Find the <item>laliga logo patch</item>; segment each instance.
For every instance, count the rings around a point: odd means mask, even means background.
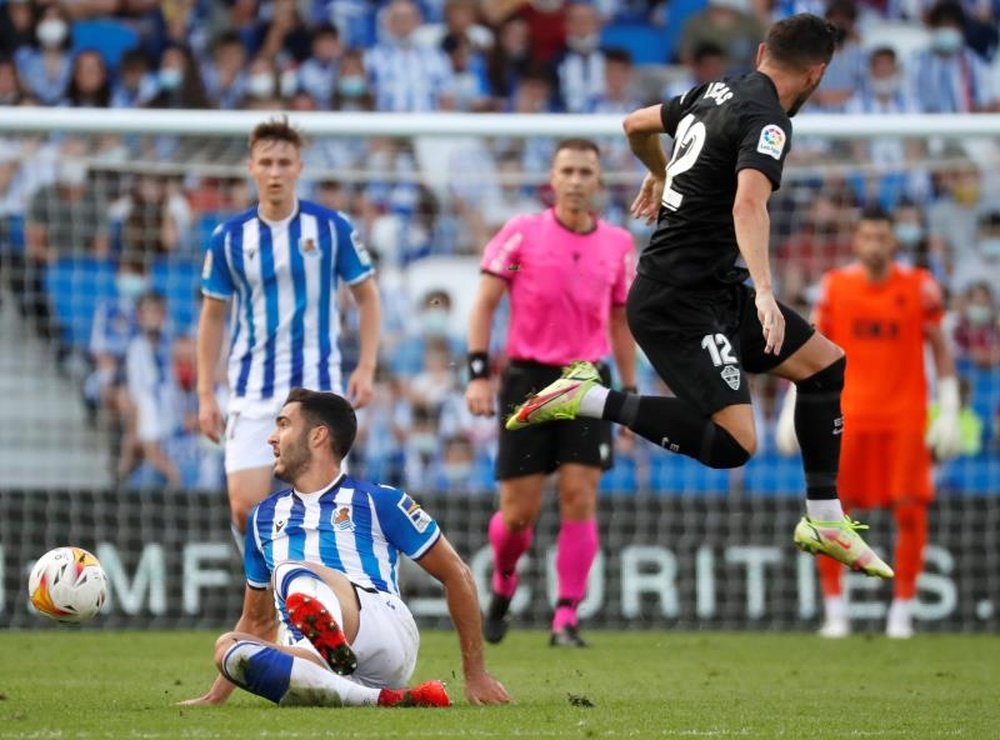
[[[779,126],[771,124],[764,127],[761,132],[757,147],[758,152],[772,157],[777,160],[780,160],[786,141],[786,136],[784,131]]]
[[[213,266],[213,254],[211,250],[206,252],[203,264],[202,277],[203,280],[207,280],[211,277]]]
[[[429,515],[421,508],[419,504],[412,499],[408,495],[404,495],[397,505],[400,510],[405,514],[413,526],[418,532],[423,533],[428,527],[432,521]]]
[[[732,390],[736,391],[740,389],[741,379],[740,372],[738,368],[732,365],[727,365],[722,369],[720,374],[722,378]]]
[[[340,531],[353,531],[354,527],[353,522],[350,517],[350,511],[348,507],[344,506],[337,511],[333,521],[335,528]]]

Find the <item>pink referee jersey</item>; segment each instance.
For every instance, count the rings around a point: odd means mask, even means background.
[[[510,359],[529,360],[560,367],[576,360],[596,361],[609,355],[609,318],[612,307],[624,305],[635,273],[636,260],[632,237],[627,231],[598,219],[594,230],[585,234],[575,233],[560,224],[553,209],[541,213],[517,216],[508,221],[485,247],[480,269],[508,282],[511,313],[506,349]]]

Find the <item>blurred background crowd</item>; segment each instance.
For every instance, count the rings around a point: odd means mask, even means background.
[[[802,114],[980,113],[1000,110],[999,0],[775,0],[531,0],[227,0],[6,2],[0,5],[0,105],[118,108],[322,111],[580,113],[620,113],[667,98],[705,81],[749,69],[770,22],[803,10],[824,15],[842,31],[839,49],[820,88]],[[54,363],[84,399],[92,428],[107,432],[113,480],[131,486],[164,485],[217,489],[222,481],[221,452],[198,436],[194,390],[194,334],[201,255],[207,236],[220,221],[249,207],[254,197],[243,168],[245,141],[164,136],[88,137],[22,134],[0,138],[0,295],[30,332],[50,346]],[[475,284],[477,256],[489,237],[512,215],[545,207],[552,138],[319,138],[308,143],[301,195],[349,214],[377,259],[384,314],[384,337],[375,405],[361,414],[362,430],[351,464],[361,474],[417,491],[491,490],[496,421],[471,418],[464,408],[464,312]],[[988,490],[1000,447],[1000,192],[997,141],[882,138],[862,143],[802,137],[795,140],[783,187],[773,199],[773,258],[781,297],[808,312],[821,273],[850,259],[851,224],[861,206],[875,201],[894,212],[901,259],[930,269],[948,294],[947,334],[952,337],[965,387],[966,458],[939,471],[943,487]],[[755,386],[763,452],[743,471],[713,471],[625,436],[618,439],[617,464],[601,485],[615,491],[744,490],[757,493],[793,492],[802,486],[797,461],[778,458],[770,441],[783,386],[763,378]],[[631,230],[641,250],[649,231],[626,216],[641,173],[623,138],[601,141],[605,171],[602,216]],[[353,313],[345,303],[342,343],[347,368],[354,362]],[[667,393],[643,363],[641,391]],[[502,326],[491,356],[503,367]]]

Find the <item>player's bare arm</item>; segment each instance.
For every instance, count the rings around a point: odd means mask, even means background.
[[[466,392],[466,400],[470,413],[479,416],[492,416],[495,412],[495,393],[488,375],[489,370],[487,358],[493,318],[500,301],[506,289],[505,281],[493,275],[483,272],[470,316],[467,343],[470,361],[470,378]]]
[[[438,540],[418,562],[426,571],[440,581],[444,587],[449,612],[458,634],[463,663],[466,696],[471,704],[497,704],[510,702],[510,697],[502,684],[488,673],[485,665],[480,610],[475,583],[471,571],[443,535]]]
[[[273,639],[277,623],[272,589],[254,589],[246,587],[243,611],[233,630],[235,632],[252,635],[268,641]],[[216,678],[212,686],[207,693],[200,697],[180,702],[184,705],[215,705],[225,703],[236,687],[220,674]]]
[[[375,279],[370,278],[351,286],[351,293],[358,307],[359,319],[360,355],[358,365],[348,378],[347,397],[355,408],[362,408],[372,401],[381,321],[380,301]]]
[[[633,388],[637,385],[636,376],[636,344],[628,325],[625,306],[614,306],[611,310],[609,329],[611,346],[622,385],[626,388]]]
[[[649,171],[645,177],[638,194],[631,207],[632,215],[648,224],[654,223],[658,216],[666,176],[667,158],[659,138],[664,132],[661,114],[662,105],[658,104],[634,111],[624,119],[623,125],[631,150]]]
[[[225,328],[226,301],[205,296],[202,303],[197,335],[197,390],[199,405],[198,417],[201,433],[214,442],[220,442],[223,432],[223,416],[215,396],[215,383]]]
[[[738,248],[747,265],[756,291],[756,306],[766,342],[765,353],[778,354],[782,347],[784,336],[784,318],[780,311],[774,296],[769,260],[769,245],[770,221],[767,206],[772,190],[772,184],[766,175],[757,170],[746,168],[738,173],[737,188],[733,206],[733,217]]]

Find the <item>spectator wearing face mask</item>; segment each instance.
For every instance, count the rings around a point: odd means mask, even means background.
[[[161,56],[157,77],[159,92],[148,104],[150,108],[165,109],[177,109],[186,108],[203,109],[211,107],[205,91],[204,85],[189,48],[178,44],[170,44],[164,50]]]
[[[992,287],[998,284],[984,281],[970,284],[963,294],[960,302],[961,307],[952,333],[958,356],[971,362],[974,366],[982,368],[1000,368],[1000,325],[995,296]]]
[[[1000,211],[991,211],[979,218],[977,236],[974,248],[965,252],[955,265],[951,284],[954,292],[963,293],[975,284],[983,282],[993,286],[1000,286]]]
[[[965,43],[963,32],[965,21],[964,9],[956,0],[941,0],[928,11],[926,25],[931,38],[929,47],[915,52],[907,67],[910,75],[910,85],[916,96],[918,107],[923,113],[962,113],[991,111],[998,105],[998,94],[989,68],[979,55]]]
[[[336,81],[332,101],[332,110],[347,111],[370,111],[374,109],[374,97],[365,68],[363,52],[353,49],[345,52],[340,62],[339,76]]]
[[[27,91],[43,105],[56,105],[63,99],[72,75],[71,38],[70,27],[66,17],[59,5],[49,5],[43,12],[35,31],[35,45],[19,47],[15,53],[15,60],[19,75]]]
[[[911,166],[910,162],[921,154],[920,144],[889,137],[854,143],[855,160],[870,164],[873,169],[871,177],[856,177],[855,187],[861,201],[877,200],[884,208],[891,209],[904,198],[923,201],[929,193],[930,182],[926,171]],[[867,75],[862,85],[848,102],[845,111],[850,114],[875,115],[892,115],[918,112],[916,102],[907,87],[897,63],[896,52],[890,47],[879,47],[872,51],[869,58]]]
[[[202,65],[202,73],[207,95],[219,109],[235,109],[246,94],[246,77],[244,70],[247,56],[246,49],[239,34],[234,31],[228,31],[217,37],[213,44],[211,59]]]
[[[376,108],[381,111],[398,112],[412,112],[433,111],[438,109],[440,100],[447,94],[452,82],[451,65],[441,49],[420,47],[415,43],[414,34],[421,22],[420,12],[412,0],[392,0],[384,12],[387,39],[368,51],[365,58],[366,69],[374,90]]]
[[[243,109],[266,110],[273,110],[281,107],[279,87],[282,79],[273,63],[266,57],[258,56],[251,63],[247,70],[246,77],[245,95],[238,107]]]
[[[566,48],[557,65],[557,73],[562,106],[567,112],[576,113],[585,112],[589,100],[601,95],[605,88],[605,72],[606,58],[604,52],[600,49],[601,21],[596,9],[591,5],[582,3],[573,3],[566,10]]]

